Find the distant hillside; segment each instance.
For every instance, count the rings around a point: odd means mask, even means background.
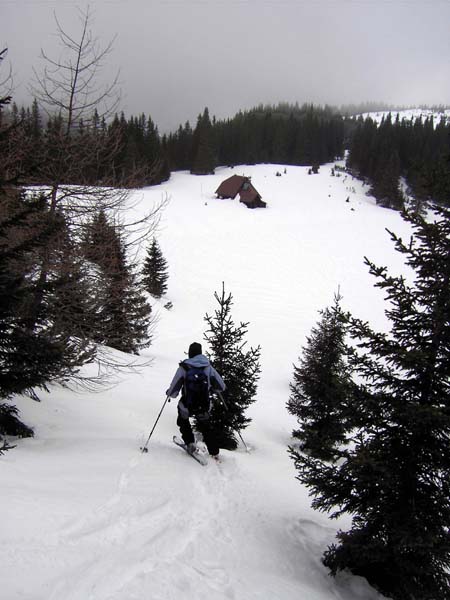
[[[405,182],[417,210],[421,210],[425,202],[434,202],[446,206],[450,206],[450,109],[433,110],[417,108],[394,113],[388,111],[364,114],[350,121],[351,133],[348,139],[348,151],[347,166],[351,172],[370,183],[372,193],[383,206],[396,209],[402,209],[405,199],[401,190],[401,179]]]
[[[359,113],[355,116],[361,116],[365,118],[369,117],[379,124],[380,122],[390,114],[391,114],[394,119],[398,114],[400,121],[404,119],[409,120],[419,118],[425,119],[433,117],[435,125],[439,122],[441,118],[450,119],[450,107],[440,107],[420,108],[422,107],[412,108],[393,109],[365,112]]]

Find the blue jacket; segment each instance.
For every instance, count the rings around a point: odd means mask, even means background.
[[[209,388],[216,389],[223,392],[226,387],[220,375],[210,364],[209,360],[204,355],[200,354],[192,358],[186,359],[182,364],[195,367],[203,367],[208,378]],[[183,387],[186,371],[180,363],[180,365],[177,370],[167,391],[166,392],[166,396],[170,396],[171,398],[175,398]]]

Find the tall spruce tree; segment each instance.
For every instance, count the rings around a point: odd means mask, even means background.
[[[91,279],[82,251],[81,245],[75,242],[67,227],[62,227],[59,235],[52,238],[52,259],[49,268],[48,284],[51,289],[47,303],[53,331],[59,335],[65,332],[72,344],[76,343],[82,346],[91,344],[97,324],[96,306],[93,300],[96,293],[96,284]]]
[[[346,359],[348,349],[345,342],[346,330],[346,317],[340,306],[341,297],[337,293],[333,307],[320,311],[321,319],[308,338],[299,365],[294,367],[293,381],[290,385],[291,395],[287,404],[288,411],[298,418],[300,429],[293,431],[293,436],[300,440],[300,449],[314,457],[324,460],[335,460],[341,455],[339,446],[345,442],[349,416],[349,403],[352,386],[351,375]]]
[[[22,232],[28,228],[31,217],[39,210],[37,202],[32,206],[24,205],[20,210],[16,206],[21,203],[18,197],[11,198],[0,186],[0,205],[1,209],[0,230],[0,400],[7,400],[14,394],[24,392],[38,386],[45,386],[49,373],[46,368],[48,358],[52,367],[55,356],[51,345],[34,330],[30,330],[24,317],[20,315],[19,307],[26,303],[31,293],[25,277],[24,256],[39,243],[38,234],[34,228],[35,235],[23,236]],[[8,402],[0,402],[0,442],[3,434],[26,437],[33,436],[33,431],[19,420],[17,408]],[[16,207],[13,212],[11,205],[13,200]],[[11,242],[16,237],[16,243]],[[18,242],[18,237],[23,239]]]
[[[208,108],[205,108],[203,114],[199,115],[196,128],[193,135],[191,173],[198,175],[214,174],[215,165],[215,161],[213,139],[213,130],[209,115]]]
[[[211,417],[211,425],[216,433],[219,447],[226,449],[233,450],[237,447],[236,433],[248,426],[251,421],[245,414],[245,410],[254,402],[255,398],[260,371],[260,347],[247,349],[245,339],[248,329],[248,323],[241,323],[238,327],[234,323],[231,316],[232,298],[231,292],[227,296],[223,285],[221,296],[215,292],[214,296],[219,305],[213,316],[206,315],[205,320],[208,325],[204,338],[210,349],[208,356],[213,367],[221,374],[227,387],[223,395],[227,406],[220,402],[214,402]]]
[[[44,248],[52,248],[55,238],[59,236],[64,228],[63,219],[48,219],[47,202],[42,195],[30,198],[20,191],[17,185],[24,174],[23,148],[18,147],[22,139],[21,130],[26,128],[25,123],[8,126],[1,126],[2,109],[11,101],[10,95],[0,95],[0,102],[0,212],[0,399],[6,402],[0,402],[0,435],[33,436],[32,430],[20,421],[17,408],[10,401],[15,394],[27,394],[36,398],[35,388],[46,389],[47,384],[53,380],[68,381],[76,374],[79,366],[93,357],[94,350],[89,344],[73,339],[67,330],[56,329],[52,304],[55,286],[61,288],[63,283],[60,277],[43,283],[35,277],[38,258]],[[33,303],[37,295],[42,300],[38,311]],[[6,51],[0,51],[0,65],[5,56]],[[8,444],[3,444],[2,450],[7,449]]]
[[[142,270],[142,281],[145,288],[152,296],[159,298],[166,293],[167,289],[168,272],[168,266],[156,238],[153,238],[151,245],[149,246]]]
[[[100,211],[90,224],[84,243],[85,257],[100,269],[94,276],[97,283],[95,294],[95,299],[97,315],[97,326],[92,338],[97,342],[125,352],[137,354],[139,350],[149,346],[151,342],[150,330],[151,326],[151,307],[146,301],[141,289],[137,282],[137,278],[133,268],[127,261],[125,245],[114,225],[109,222],[104,212]]]
[[[53,305],[55,289],[63,285],[60,277],[47,282],[43,288],[39,290],[40,282],[33,279],[32,273],[36,263],[36,255],[55,238],[55,221],[47,219],[45,198],[27,199],[15,192],[6,192],[0,188],[0,392],[0,399],[9,399],[12,395],[24,393],[36,398],[34,388],[46,389],[47,384],[53,380],[66,381],[75,376],[80,365],[92,359],[94,350],[89,343],[71,336],[67,329],[56,326]],[[1,404],[0,409],[0,434],[32,435],[31,430],[19,422],[16,408],[8,404]],[[34,306],[36,291],[43,300],[37,313]]]
[[[450,209],[437,209],[436,221],[427,222],[419,215],[404,215],[415,231],[410,244],[391,234],[397,250],[405,256],[406,262],[415,272],[415,281],[408,284],[403,277],[390,276],[384,267],[377,267],[366,259],[371,272],[377,279],[376,286],[384,290],[389,304],[385,312],[392,326],[389,333],[376,333],[367,322],[351,317],[349,321],[349,333],[357,343],[350,361],[359,382],[359,392],[353,403],[353,430],[347,434],[353,442],[339,464],[330,465],[314,457],[292,452],[298,472],[297,478],[308,487],[313,498],[313,507],[337,517],[345,513],[353,515],[352,530],[338,533],[338,544],[330,546],[324,556],[324,563],[334,573],[345,568],[365,578],[383,593],[397,600],[442,600],[450,597],[450,550],[449,541],[450,501]]]

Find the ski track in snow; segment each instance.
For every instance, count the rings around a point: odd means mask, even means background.
[[[251,462],[256,457],[241,450],[235,453],[224,452],[220,464],[210,461],[206,467],[199,465],[181,451],[167,443],[154,445],[147,454],[134,455],[119,476],[114,490],[103,502],[67,521],[37,547],[27,546],[11,565],[21,570],[28,567],[41,572],[40,590],[13,596],[25,600],[135,600],[142,599],[144,591],[153,600],[177,600],[181,597],[196,599],[247,599],[264,600],[271,597],[297,600],[300,587],[312,600],[326,598],[307,583],[312,574],[325,582],[330,589],[330,597],[345,600],[346,596],[336,591],[317,558],[307,559],[304,565],[298,556],[285,556],[286,547],[297,548],[300,556],[310,554],[311,548],[307,543],[311,536],[329,539],[332,530],[309,520],[292,521],[267,513],[264,496],[265,482],[257,483],[251,479]],[[164,486],[155,487],[153,482],[162,482],[157,463],[162,459],[164,465],[170,464],[172,469],[164,472]],[[188,482],[183,488],[183,495],[173,496],[181,478]],[[320,556],[320,544],[316,544],[317,556]],[[280,573],[280,558],[283,567]]]
[[[142,478],[147,476],[145,458],[131,460],[128,470],[121,474],[117,490],[106,503],[63,529],[58,536],[58,545],[70,546],[74,564],[59,578],[48,583],[52,591],[50,600],[64,598],[68,600],[89,599],[142,598],[142,589],[151,589],[151,598],[179,598],[180,594],[188,598],[237,598],[228,574],[230,566],[226,556],[233,556],[233,541],[230,524],[224,516],[223,507],[227,500],[225,490],[227,477],[224,473],[224,465],[208,464],[204,473],[194,473],[202,466],[188,463],[192,459],[174,455],[177,465],[176,476],[182,468],[184,477],[191,477],[192,484],[186,496],[175,498],[169,495],[157,494],[155,500],[151,499],[151,488],[148,500],[137,502],[132,489],[142,484]]]

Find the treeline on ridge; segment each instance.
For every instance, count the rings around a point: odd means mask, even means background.
[[[356,175],[368,181],[378,202],[386,207],[401,209],[405,201],[399,182],[403,178],[419,204],[431,200],[449,206],[450,188],[450,122],[444,118],[436,125],[433,117],[409,119],[392,118],[390,114],[379,124],[370,117],[345,117],[332,107],[281,103],[277,106],[261,105],[247,111],[240,111],[232,118],[223,120],[211,119],[207,107],[198,117],[195,128],[188,121],[174,132],[161,136],[152,118],[143,114],[127,118],[124,113],[116,114],[108,123],[95,112],[89,122],[78,122],[71,133],[73,140],[83,148],[99,146],[104,154],[96,152],[94,162],[83,166],[83,180],[68,171],[66,183],[119,185],[127,188],[158,184],[169,179],[171,171],[184,170],[200,175],[213,173],[216,167],[243,164],[270,163],[307,166],[324,164],[343,157],[348,149],[347,167]],[[45,123],[36,99],[30,108],[18,108],[15,104],[4,118],[22,132],[16,142],[22,145],[21,162],[29,183],[49,184],[46,165],[65,127],[59,115],[47,117]]]
[[[403,177],[412,194],[418,209],[424,202],[432,201],[445,206],[450,206],[450,121],[443,118],[436,124],[433,116],[400,119],[398,114],[394,121],[390,113],[378,124],[371,118],[359,118],[350,140],[347,167],[357,176],[368,180],[372,187],[371,191],[379,203],[390,208],[402,209],[405,200],[399,183]]]
[[[269,162],[296,165],[324,164],[342,155],[344,138],[344,121],[334,110],[310,105],[297,105],[281,104],[277,107],[263,106],[239,113],[230,119],[222,120],[211,119],[207,108],[199,115],[194,129],[188,121],[173,133],[160,135],[152,119],[143,114],[126,118],[123,112],[115,115],[109,123],[95,112],[89,122],[79,121],[70,133],[84,148],[98,145],[99,138],[112,141],[101,144],[104,149],[116,144],[120,132],[119,147],[112,158],[106,151],[103,157],[96,156],[95,164],[84,166],[84,181],[72,180],[64,183],[121,184],[133,175],[130,185],[153,185],[169,179],[171,171],[188,170],[196,174],[212,173],[215,167],[221,165],[250,164]],[[32,175],[31,182],[48,183],[45,173],[45,165],[57,138],[64,134],[64,124],[59,115],[46,117],[45,123],[36,99],[30,108],[19,108],[14,103],[7,118],[14,127],[20,126],[22,133],[24,172]],[[136,182],[136,172],[141,175]]]

